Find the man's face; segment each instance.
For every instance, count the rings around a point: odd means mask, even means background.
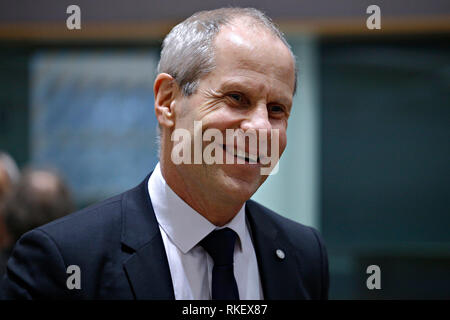
[[[294,87],[294,62],[288,48],[276,37],[261,29],[250,28],[241,23],[223,27],[215,39],[215,69],[201,80],[194,94],[188,97],[182,97],[175,111],[175,129],[180,128],[188,129],[193,135],[194,121],[202,121],[203,132],[212,128],[220,130],[223,135],[224,144],[226,144],[226,129],[258,130],[267,129],[267,143],[270,154],[270,130],[279,129],[278,149],[280,157],[287,144],[286,133],[289,115],[291,110]],[[261,174],[261,164],[244,163],[238,165],[235,157],[234,164],[204,164],[179,165],[177,169],[183,178],[193,182],[199,190],[207,191],[225,200],[229,198],[244,201],[248,200],[268,176]],[[230,149],[237,149],[237,141],[236,145],[225,146]],[[204,142],[203,147],[210,143]]]

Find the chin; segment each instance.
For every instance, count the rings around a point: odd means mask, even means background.
[[[244,202],[251,198],[251,197],[257,190],[261,184],[260,177],[259,175],[257,180],[253,179],[248,180],[243,178],[242,176],[230,175],[225,172],[223,179],[223,193],[230,195],[233,199],[238,200]]]

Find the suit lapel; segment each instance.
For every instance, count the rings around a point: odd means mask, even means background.
[[[124,268],[136,299],[161,299],[172,300],[175,298],[169,266],[163,242],[151,202],[147,190],[147,184],[150,174],[139,186],[131,190],[125,194],[122,200],[122,242],[124,251],[131,253],[131,255],[124,263]]]
[[[148,193],[147,186],[149,175],[140,185],[124,194],[122,201],[122,238],[123,250],[131,255],[123,264],[131,287],[136,299],[160,299],[171,300],[175,299],[168,261],[159,228]],[[250,200],[246,206],[246,214],[249,222],[264,294],[264,299],[307,299],[308,295],[303,287],[300,272],[301,268],[297,254],[290,244],[283,236],[267,214],[262,211],[263,209]],[[281,260],[276,254],[276,250],[282,250],[286,256]]]
[[[257,207],[253,201],[246,202],[246,211],[251,230],[253,243],[255,250],[263,289],[264,299],[270,300],[287,299],[308,299],[308,295],[302,284],[302,280],[300,276],[300,268],[298,256],[295,251],[289,243],[279,232],[275,224],[271,221],[269,216],[264,214],[259,207]],[[277,254],[277,250],[281,250],[284,254],[283,260]]]
[[[136,298],[137,300],[148,299],[174,300],[174,295],[171,277],[163,244],[159,243],[158,239],[155,237],[151,242],[138,250],[124,263],[124,267],[128,276],[131,285]]]

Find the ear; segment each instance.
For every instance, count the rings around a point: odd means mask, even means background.
[[[174,124],[174,108],[175,98],[177,95],[179,90],[175,80],[171,75],[164,73],[160,73],[156,78],[154,84],[155,110],[156,117],[158,122],[160,126],[165,127],[172,127]]]

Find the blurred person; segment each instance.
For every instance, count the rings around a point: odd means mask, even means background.
[[[7,153],[0,151],[0,278],[3,273],[6,267],[7,258],[9,257],[10,248],[12,244],[12,241],[9,230],[7,228],[5,221],[4,209],[6,200],[8,196],[12,191],[17,183],[20,177],[20,172],[13,158]]]
[[[68,188],[60,176],[54,172],[48,170],[36,169],[26,169],[23,174],[17,186],[5,204],[5,209],[4,214],[6,223],[12,237],[12,241],[15,242],[26,232],[63,216],[74,210],[72,199]]]
[[[12,189],[12,188],[18,181],[20,177],[20,172],[13,158],[8,154],[4,152],[0,151],[0,202],[4,198],[8,191]]]
[[[259,150],[241,149],[233,140],[225,145],[216,141],[215,153],[231,155],[232,163],[208,162],[193,163],[195,146],[196,124],[201,121],[200,133],[212,132],[223,134],[229,129],[260,133],[255,137],[261,141],[270,132],[271,154],[282,154],[287,144],[286,130],[296,84],[295,58],[283,35],[266,15],[253,8],[224,8],[215,10],[198,12],[173,28],[164,40],[156,79],[154,83],[155,111],[160,131],[160,161],[140,185],[131,190],[27,233],[18,242],[8,263],[8,270],[2,282],[3,298],[10,299],[210,299],[214,300],[281,299],[326,299],[328,295],[328,261],[324,243],[316,230],[285,218],[249,199],[267,178],[260,169],[267,167]],[[181,147],[194,147],[193,153],[186,149],[186,162],[178,163],[173,151],[181,145],[172,140],[173,134],[187,133],[187,139],[182,141]],[[279,134],[274,148],[271,141],[273,131]],[[203,140],[199,151],[208,150]]]
[[[69,213],[75,209],[68,188],[60,177],[55,173],[51,171],[38,169],[26,169],[15,188],[6,197],[2,206],[2,214],[4,222],[4,226],[8,236],[8,241],[3,249],[4,256],[9,256],[13,246],[24,233],[61,217]],[[3,270],[0,270],[1,275]]]

